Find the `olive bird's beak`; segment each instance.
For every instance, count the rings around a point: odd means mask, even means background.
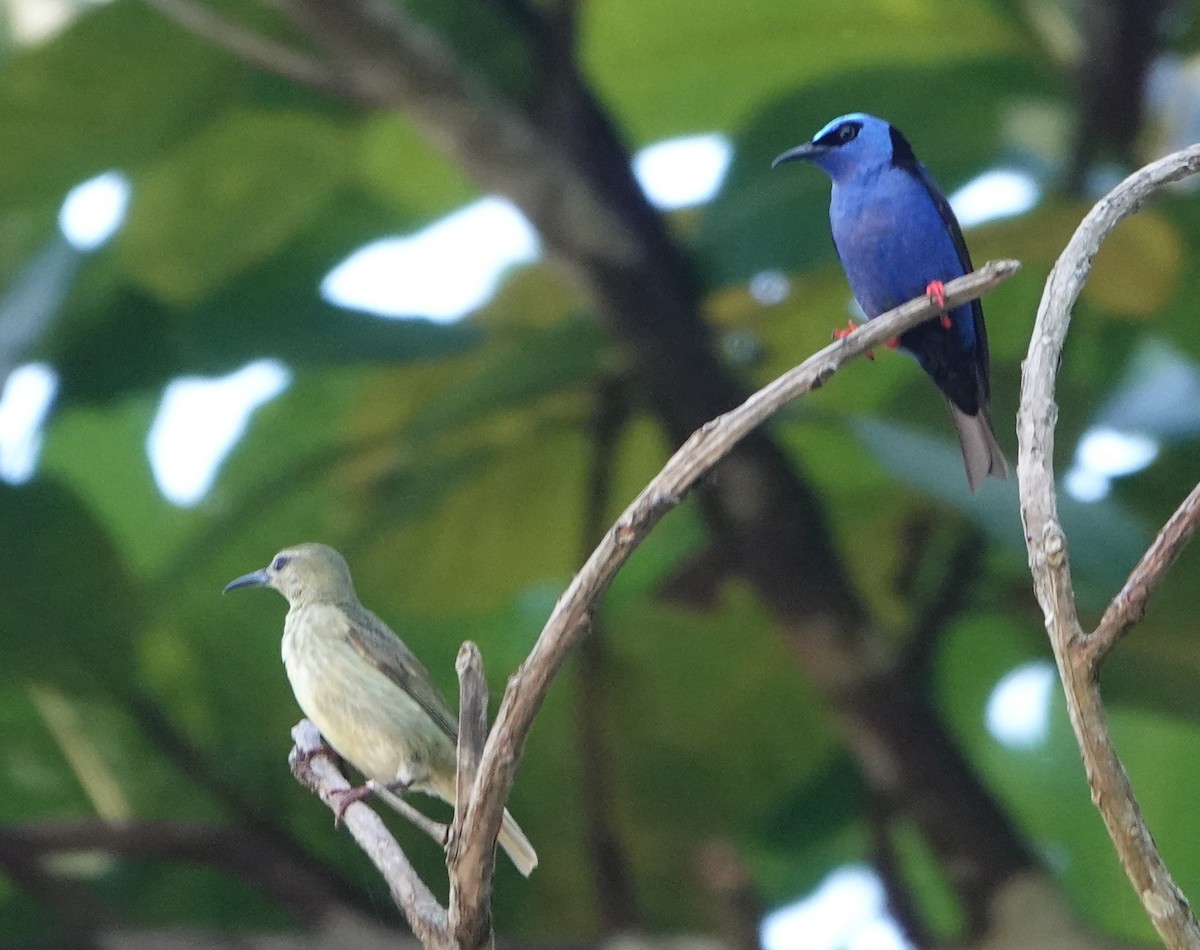
[[[224,587],[222,593],[227,593],[232,590],[247,587],[261,587],[269,585],[269,580],[265,569],[261,569],[242,576],[232,581]]]

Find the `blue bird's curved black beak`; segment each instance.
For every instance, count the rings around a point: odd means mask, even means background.
[[[269,580],[265,569],[260,569],[237,578],[229,583],[223,588],[222,593],[227,593],[232,590],[245,587],[259,587],[268,586]]]
[[[772,170],[784,163],[802,160],[810,160],[817,154],[824,151],[823,147],[813,142],[808,142],[786,151],[777,156],[771,163]]]

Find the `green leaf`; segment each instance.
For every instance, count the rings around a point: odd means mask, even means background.
[[[344,130],[334,123],[303,112],[242,112],[226,115],[136,180],[128,220],[118,245],[130,274],[164,299],[178,303],[196,302],[313,227],[346,179],[350,144]]]
[[[165,500],[155,484],[146,450],[147,433],[155,412],[155,401],[147,396],[108,408],[73,408],[56,415],[47,433],[41,463],[46,473],[72,490],[86,505],[120,555],[119,560],[135,575],[146,576],[187,532],[189,516]]]
[[[31,199],[58,203],[70,187],[105,170],[116,168],[133,174],[167,154],[226,110],[255,105],[283,109],[300,107],[345,114],[343,107],[306,89],[250,67],[195,36],[139,0],[118,0],[90,8],[54,41],[24,49],[0,66],[0,178],[0,211],[29,205]],[[229,8],[232,17],[269,34],[280,26],[265,8],[231,1],[212,4]]]
[[[494,339],[484,355],[484,364],[479,371],[413,420],[409,428],[410,436],[417,437],[460,426],[481,416],[527,405],[548,395],[574,388],[592,378],[600,368],[607,341],[596,321],[588,319],[565,319],[545,329],[511,330]]]
[[[133,664],[133,639],[136,629],[138,588],[127,572],[120,551],[101,522],[73,493],[51,481],[38,481],[19,488],[0,485],[0,521],[6,525],[6,541],[0,548],[0,637],[5,658],[4,675],[10,682],[29,680],[51,683],[81,694],[112,691],[125,681]]]
[[[405,217],[395,220],[394,225],[424,223],[477,196],[477,190],[457,167],[440,154],[407,122],[392,113],[366,117],[356,143],[356,174],[361,184]],[[420,188],[413,187],[416,181],[420,182]]]

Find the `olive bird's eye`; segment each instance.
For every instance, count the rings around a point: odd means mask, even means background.
[[[282,570],[290,561],[290,557],[281,554],[275,558],[272,564],[272,570],[277,572]]]

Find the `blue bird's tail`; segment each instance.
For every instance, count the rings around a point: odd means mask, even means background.
[[[1008,466],[994,434],[986,408],[981,407],[975,415],[967,414],[947,398],[946,402],[959,439],[970,490],[975,493],[988,475],[1003,479],[1007,478]]]

